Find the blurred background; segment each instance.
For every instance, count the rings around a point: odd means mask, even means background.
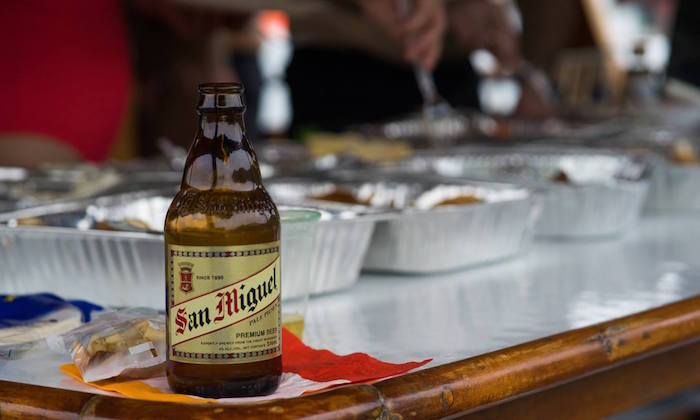
[[[504,333],[536,330],[531,313],[541,314],[542,326],[559,328],[571,313],[591,322],[698,293],[697,238],[700,203],[700,0],[276,0],[24,0],[4,3],[0,15],[0,198],[0,293],[50,292],[80,296],[109,306],[162,305],[163,219],[181,178],[187,152],[197,129],[198,83],[240,81],[245,87],[247,133],[255,147],[268,190],[278,204],[323,209],[317,233],[309,229],[306,248],[296,245],[298,273],[306,297],[351,288],[363,270],[433,274],[525,254],[533,240],[582,240],[539,247],[542,256],[488,275],[512,281],[498,286],[512,298],[487,300],[468,291],[454,297],[454,307],[467,308],[463,342],[471,346],[473,330]],[[698,388],[661,404],[692,414],[667,418],[697,418]],[[395,337],[400,335],[390,319],[399,319],[414,346],[415,321],[384,316],[395,308],[369,299]],[[479,303],[498,312],[493,329],[469,318],[483,309]],[[383,346],[361,323],[357,334],[317,334],[325,347],[329,337],[369,338]],[[446,318],[438,310],[430,316],[416,311],[427,332]],[[341,303],[317,303],[316,319],[327,320],[326,308],[352,306]],[[425,288],[441,298],[432,306],[449,309],[431,277]],[[443,205],[459,207],[456,218],[429,212]],[[120,286],[124,279],[145,285],[141,294]],[[381,211],[405,217],[397,222],[375,219]],[[529,190],[502,195],[503,182]],[[437,192],[438,199],[421,209],[415,204]],[[619,418],[660,418],[653,411]],[[446,192],[441,182],[470,188]],[[553,305],[538,305],[535,296]]]
[[[411,138],[411,118],[421,115],[426,105],[439,105],[430,112],[447,110],[453,118],[422,137],[467,139],[540,136],[541,127],[512,121],[600,121],[628,111],[676,101],[697,104],[700,73],[695,20],[700,10],[693,0],[420,0],[264,1],[242,0],[77,0],[64,4],[51,1],[31,0],[6,4],[0,19],[2,66],[0,70],[0,165],[32,167],[50,162],[100,162],[159,157],[188,146],[195,131],[196,84],[206,81],[241,81],[246,86],[247,129],[256,143],[293,140],[326,150],[333,133],[360,135],[363,139]],[[433,76],[436,92],[421,90],[415,74]]]

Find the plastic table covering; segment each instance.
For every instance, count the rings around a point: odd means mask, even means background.
[[[537,241],[529,252],[517,258],[481,267],[441,274],[413,276],[365,273],[353,289],[310,299],[304,339],[309,345],[343,354],[358,351],[366,352],[380,359],[395,362],[433,358],[430,367],[466,358],[577,328],[591,325],[656,307],[700,294],[700,218],[693,215],[658,215],[645,217],[637,229],[622,237],[591,241]],[[93,392],[100,392],[67,379],[57,368],[68,359],[40,349],[19,360],[0,362],[0,380]]]

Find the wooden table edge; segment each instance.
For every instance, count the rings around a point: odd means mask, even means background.
[[[647,364],[656,360],[655,355],[677,351],[678,357],[695,357],[700,355],[700,295],[663,306],[591,326],[569,331],[507,348],[366,385],[350,385],[302,397],[246,405],[180,404],[135,400],[4,381],[0,381],[0,417],[18,415],[25,417],[68,417],[77,415],[116,418],[150,417],[161,418],[170,415],[197,417],[224,415],[235,418],[270,416],[295,418],[311,415],[333,417],[432,418],[473,412],[529,395],[535,392],[578,381],[608,370],[630,369],[636,363],[648,359]],[[662,383],[669,392],[683,386],[697,384],[700,379],[700,368],[689,372],[680,372],[678,384]],[[658,392],[648,397],[664,395]]]

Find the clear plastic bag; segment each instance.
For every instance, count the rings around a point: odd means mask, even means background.
[[[47,341],[50,348],[56,351],[69,354],[80,371],[84,381],[91,382],[122,376],[133,378],[155,376],[166,359],[165,320],[163,315],[154,310],[145,308],[134,308],[125,310],[107,312],[100,314],[92,321],[66,333],[49,337]]]

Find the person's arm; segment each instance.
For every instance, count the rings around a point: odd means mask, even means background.
[[[59,140],[53,139],[48,137],[32,134],[16,133],[14,134],[9,133],[5,134],[0,134],[0,166],[9,166],[36,167],[43,163],[50,162],[54,163],[77,162],[81,161],[81,157],[75,149]]]
[[[10,2],[4,5],[0,18],[0,50],[3,54],[3,62],[0,68],[0,89],[2,96],[0,103],[0,134],[5,136],[0,153],[3,163],[32,165],[43,161],[63,161],[77,157],[98,162],[105,160],[116,138],[126,112],[131,79],[131,65],[121,1],[116,0],[96,2],[89,0],[79,0],[63,3],[45,0],[29,2]]]
[[[442,0],[402,0],[406,3],[407,13],[405,17],[398,0],[357,0],[363,13],[401,45],[402,55],[406,61],[417,64],[426,69],[433,69],[440,57],[442,52],[444,35],[447,27],[447,20],[445,6]]]

